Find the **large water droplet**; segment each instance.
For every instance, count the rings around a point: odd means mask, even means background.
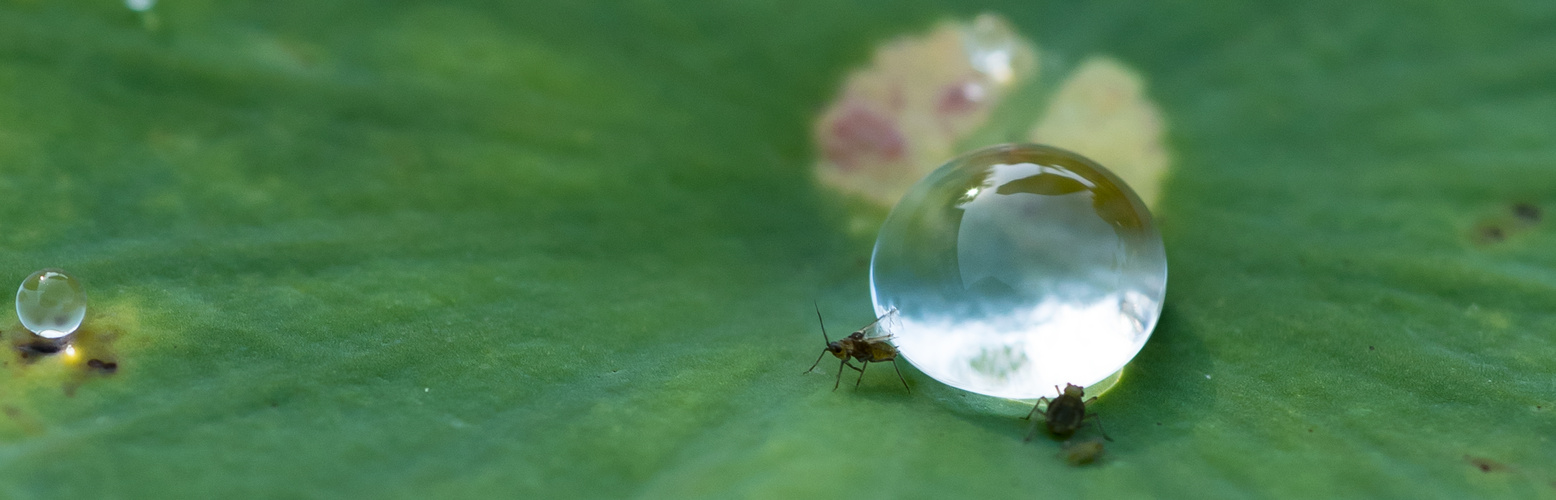
[[[22,282],[16,297],[16,308],[18,316],[24,327],[37,335],[48,338],[59,338],[71,334],[80,326],[86,313],[87,299],[82,287],[78,281],[58,269],[46,269],[35,272]]]
[[[949,162],[918,182],[892,211],[877,237],[871,268],[872,299],[878,315],[896,307],[899,316],[894,341],[904,357],[927,374],[951,386],[986,395],[1020,399],[1057,396],[1054,386],[1097,384],[1119,371],[1144,346],[1160,314],[1166,281],[1166,260],[1161,238],[1146,207],[1124,183],[1098,164],[1068,151],[1037,145],[1002,145],[978,150]]]

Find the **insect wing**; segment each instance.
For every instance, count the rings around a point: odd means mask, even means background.
[[[861,333],[865,340],[872,343],[885,341],[893,336],[900,328],[900,321],[898,315],[897,309],[892,308],[871,323],[856,331],[856,333]]]

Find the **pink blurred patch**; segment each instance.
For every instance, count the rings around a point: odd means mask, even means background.
[[[854,169],[864,161],[872,158],[889,161],[901,159],[906,151],[905,139],[894,123],[884,116],[858,105],[850,105],[847,110],[830,123],[823,139],[823,149],[827,159],[846,170]]]
[[[936,108],[937,112],[942,115],[960,115],[977,109],[985,98],[986,91],[980,84],[964,80],[945,86],[941,92]]]

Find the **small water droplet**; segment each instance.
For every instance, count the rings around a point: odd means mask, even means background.
[[[1140,351],[1157,322],[1165,290],[1167,266],[1163,244],[1146,207],[1122,181],[1092,161],[1067,151],[1037,145],[1002,145],[975,151],[947,163],[916,184],[892,211],[877,237],[871,268],[871,290],[877,316],[897,308],[893,342],[907,360],[937,380],[974,393],[1017,399],[1057,396],[1054,386],[1096,384],[1108,380]]]
[[[130,9],[137,12],[147,12],[155,6],[157,0],[125,0],[126,6]]]
[[[16,311],[21,322],[29,331],[46,338],[60,338],[71,334],[79,327],[85,316],[87,304],[86,296],[79,282],[59,269],[45,269],[35,272],[22,282],[16,297]]]

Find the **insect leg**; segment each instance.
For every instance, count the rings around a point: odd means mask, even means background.
[[[862,368],[858,371],[860,371],[860,375],[856,381],[856,389],[860,384],[862,382],[862,378],[864,373],[864,369],[867,369],[869,361],[864,361]]]
[[[1039,427],[1039,422],[1034,419],[1030,427],[1029,431],[1024,438],[1022,442],[1030,442],[1033,437],[1035,436],[1038,431]]]
[[[1039,408],[1039,406],[1048,403],[1049,400],[1045,397],[1039,399],[1037,403],[1035,403],[1033,408],[1027,416],[1023,417],[1023,419],[1029,419],[1036,413]]]
[[[828,352],[825,348],[822,353],[818,357],[818,358],[811,368],[807,370],[802,374],[807,374],[814,370],[817,365],[819,365],[819,362]]]
[[[1094,402],[1098,399],[1095,395],[1093,397],[1084,401],[1083,404],[1088,405],[1092,404]]]
[[[1095,419],[1098,425],[1099,430],[1107,441],[1113,441],[1107,434],[1100,421],[1100,416],[1096,413],[1089,413],[1084,417]]]
[[[911,389],[906,382],[900,371],[900,368],[896,362],[896,358],[893,358],[892,361],[895,370],[899,377],[899,380],[903,383],[906,390],[911,394]]]
[[[834,387],[834,392],[839,387],[840,383],[841,371],[843,368],[843,366],[848,364],[848,360],[844,359],[840,364],[837,374]]]

